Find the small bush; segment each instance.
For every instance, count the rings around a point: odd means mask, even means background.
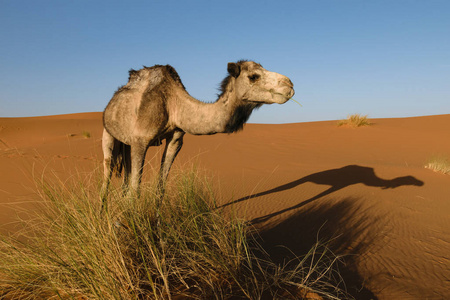
[[[83,131],[82,134],[83,137],[86,138],[90,138],[91,137],[91,133],[88,131]]]
[[[332,267],[336,258],[314,248],[306,257],[298,258],[298,263],[283,267],[275,265],[268,259],[254,253],[265,253],[254,241],[250,228],[241,220],[216,208],[213,195],[205,184],[199,181],[195,172],[178,178],[178,187],[169,188],[165,200],[159,201],[154,189],[145,189],[139,199],[123,197],[121,192],[113,191],[110,196],[108,210],[100,214],[101,205],[96,187],[88,184],[76,183],[42,184],[42,202],[39,211],[32,220],[23,225],[27,229],[14,236],[1,236],[0,244],[0,299],[170,299],[175,296],[197,299],[227,299],[235,297],[253,299],[265,298],[276,299],[301,299],[321,295],[328,299],[337,299],[344,294],[330,283],[331,278],[340,278]]]
[[[362,116],[359,114],[348,115],[347,119],[338,121],[338,126],[341,126],[358,127],[371,125],[370,121],[368,120],[367,115]]]
[[[430,169],[436,172],[439,172],[445,174],[450,174],[450,160],[447,156],[441,155],[435,155],[429,159],[425,165],[425,168]]]

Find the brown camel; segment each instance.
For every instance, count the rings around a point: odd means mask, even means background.
[[[138,196],[146,150],[150,146],[160,146],[162,140],[166,140],[165,150],[162,159],[159,177],[159,185],[163,190],[171,165],[182,146],[184,134],[207,135],[218,133],[231,133],[241,130],[253,110],[263,104],[284,103],[294,95],[293,85],[289,78],[280,74],[265,70],[261,65],[251,61],[239,61],[228,65],[228,75],[222,82],[218,101],[211,103],[204,103],[190,96],[181,81],[179,76],[173,67],[157,65],[136,71],[130,70],[128,83],[116,91],[106,108],[103,115],[104,129],[102,143],[104,158],[104,180],[102,188],[102,199],[105,200],[112,173],[115,169],[119,175],[124,168],[124,188]]]

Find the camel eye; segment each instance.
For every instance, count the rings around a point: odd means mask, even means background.
[[[260,78],[260,75],[256,74],[255,74],[248,76],[248,77],[251,82],[254,82]]]

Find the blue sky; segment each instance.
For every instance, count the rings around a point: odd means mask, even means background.
[[[250,59],[261,63],[266,69],[287,75],[294,82],[296,93],[294,97],[303,107],[291,101],[283,105],[267,105],[252,114],[251,123],[285,123],[341,119],[352,113],[367,114],[371,117],[400,117],[450,113],[450,0],[422,0],[358,1],[354,0],[266,1],[91,1],[50,1],[0,0],[0,117],[33,116],[98,111],[102,111],[117,88],[127,82],[129,68],[139,69],[143,65],[170,64],[176,68],[190,94],[198,99],[210,102],[216,100],[217,88],[226,73],[227,62],[242,59]]]

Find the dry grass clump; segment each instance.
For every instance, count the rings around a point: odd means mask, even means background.
[[[331,267],[337,258],[315,248],[307,255],[288,267],[277,266],[259,254],[265,252],[254,241],[248,225],[241,220],[216,208],[213,196],[207,186],[200,181],[194,172],[177,178],[178,186],[169,188],[167,195],[158,207],[154,189],[147,189],[139,199],[123,197],[119,191],[111,193],[107,212],[100,214],[101,206],[97,188],[89,184],[75,183],[43,184],[40,209],[33,219],[25,224],[25,230],[14,236],[1,236],[0,244],[0,299],[170,299],[177,297],[197,299],[263,298],[278,299],[300,299],[320,295],[327,299],[337,299],[344,294],[329,282],[340,275]]]
[[[90,138],[91,137],[91,133],[90,132],[85,130],[85,131],[82,132],[82,136],[85,138]]]
[[[450,160],[447,156],[443,155],[435,155],[429,159],[425,165],[425,168],[430,169],[436,172],[439,172],[445,174],[450,174]]]
[[[348,115],[347,119],[338,121],[338,126],[358,127],[371,125],[371,124],[367,117],[369,116],[365,115],[363,116],[359,114]]]

